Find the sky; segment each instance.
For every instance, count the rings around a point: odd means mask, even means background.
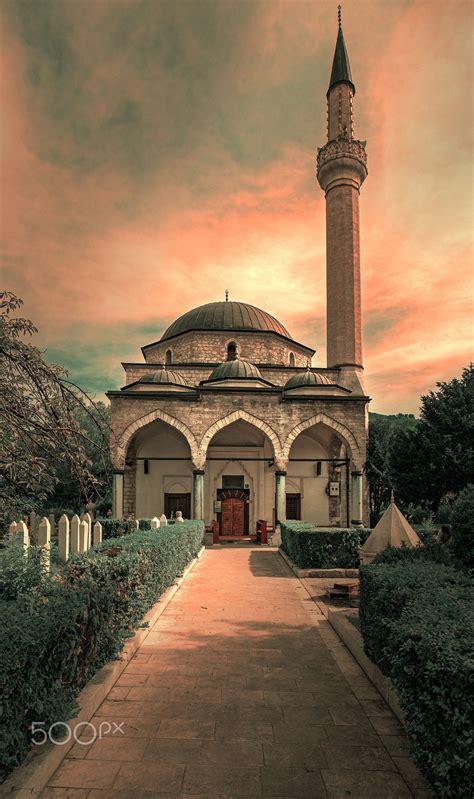
[[[297,340],[317,350],[313,365],[325,366],[325,200],[315,178],[315,151],[326,142],[326,95],[337,33],[337,2],[326,0],[1,0],[1,85],[0,194],[1,285],[24,299],[23,315],[33,320],[40,332],[35,340],[49,360],[66,366],[78,384],[98,394],[124,385],[121,361],[142,361],[140,347],[158,339],[168,325],[188,309],[225,297],[253,304],[275,315]],[[355,137],[367,141],[369,174],[360,196],[364,363],[371,410],[384,413],[418,412],[420,395],[457,375],[472,360],[473,216],[472,165],[473,5],[463,0],[344,0],[343,28],[355,85]]]

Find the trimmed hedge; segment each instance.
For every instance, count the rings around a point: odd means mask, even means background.
[[[473,673],[474,651],[474,588],[467,575],[451,567],[419,558],[411,561],[405,558],[394,564],[382,563],[361,567],[360,622],[366,653],[392,681],[406,718],[407,729],[411,739],[414,761],[423,770],[439,797],[462,797],[473,795],[472,733],[474,722],[474,692]]]
[[[299,568],[358,568],[359,564],[358,551],[368,538],[370,530],[363,528],[349,528],[317,529],[312,523],[288,520],[281,523],[282,549]]]
[[[29,593],[16,593],[16,599],[0,601],[0,621],[2,632],[0,647],[0,689],[2,697],[3,723],[0,740],[0,774],[3,779],[26,755],[31,743],[31,725],[33,721],[43,722],[46,731],[53,723],[69,719],[74,707],[74,698],[92,675],[103,665],[116,656],[133,629],[201,548],[205,525],[197,520],[149,532],[137,531],[133,534],[104,541],[85,555],[75,556],[67,563],[62,577],[48,578]]]
[[[117,519],[108,517],[106,518],[98,518],[93,521],[94,525],[98,520],[102,526],[102,538],[107,539],[120,537],[136,531],[135,522],[131,520]]]
[[[454,565],[450,550],[446,545],[435,543],[428,543],[423,546],[411,547],[402,546],[398,547],[389,546],[381,553],[375,557],[373,563],[378,564],[396,564],[401,562],[426,561],[430,561],[447,565]]]

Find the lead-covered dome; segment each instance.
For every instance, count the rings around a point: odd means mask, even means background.
[[[225,361],[215,368],[208,379],[208,381],[231,379],[262,379],[261,373],[255,365],[245,359],[236,358],[236,359]]]
[[[169,326],[161,338],[161,341],[189,331],[196,330],[262,331],[276,333],[290,339],[291,335],[285,327],[276,319],[268,313],[254,306],[244,303],[232,301],[217,301],[200,306],[185,313]]]
[[[138,383],[161,384],[165,384],[169,385],[171,384],[187,386],[188,385],[183,377],[178,373],[163,367],[156,371],[148,372],[138,379]]]
[[[334,385],[334,383],[326,376],[318,372],[313,372],[309,368],[305,371],[297,374],[291,377],[284,386],[285,390],[289,389],[305,387],[312,387],[320,385]]]

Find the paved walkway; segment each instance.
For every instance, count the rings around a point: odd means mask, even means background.
[[[430,796],[410,760],[401,727],[299,582],[275,550],[237,547],[207,549],[91,721],[98,727],[101,722],[123,723],[123,734],[108,735],[90,746],[75,745],[42,794],[43,799],[150,799],[154,797],[206,799],[252,797],[364,797],[375,799]]]

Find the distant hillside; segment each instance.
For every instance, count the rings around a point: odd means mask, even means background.
[[[395,428],[400,427],[406,427],[416,423],[416,417],[412,414],[402,414],[404,413],[386,415],[384,414],[369,412],[369,422],[385,423]]]

